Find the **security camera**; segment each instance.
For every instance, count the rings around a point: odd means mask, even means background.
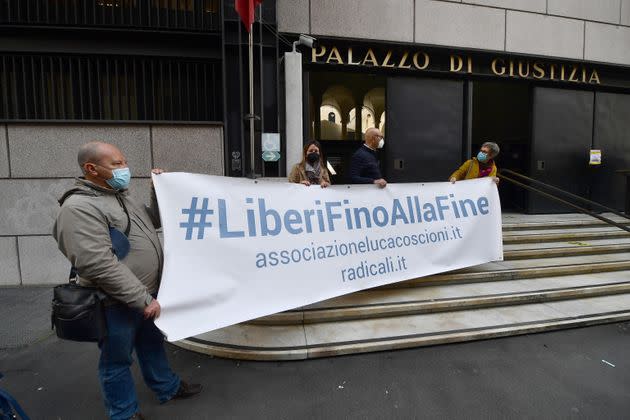
[[[309,48],[316,48],[317,41],[316,38],[304,34],[300,34],[299,39],[299,45],[303,45]]]
[[[304,34],[300,34],[299,39],[293,43],[293,52],[296,52],[296,47],[299,45],[303,45],[309,48],[316,48],[317,46],[317,42],[316,38]]]

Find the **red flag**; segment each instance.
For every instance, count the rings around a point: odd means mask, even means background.
[[[251,30],[251,26],[255,18],[255,7],[259,4],[261,4],[263,0],[235,0],[235,10],[239,15],[245,26],[248,32]]]

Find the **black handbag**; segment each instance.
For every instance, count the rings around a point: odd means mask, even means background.
[[[103,301],[107,296],[96,287],[87,287],[79,285],[74,278],[69,283],[56,286],[53,291],[52,312],[51,321],[58,337],[62,339],[85,342],[97,342],[106,337],[107,333]]]
[[[103,302],[108,296],[98,288],[79,285],[77,281],[77,268],[71,267],[69,282],[54,287],[53,294],[51,321],[52,326],[59,338],[73,341],[86,342],[99,342],[107,336],[107,327]],[[130,248],[128,237],[131,225],[130,217],[125,205],[121,202],[128,219],[128,224],[124,234],[113,227],[109,228],[110,236],[112,243],[112,250],[119,260],[125,258]]]

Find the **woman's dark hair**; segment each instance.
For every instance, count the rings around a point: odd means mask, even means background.
[[[301,166],[304,166],[306,162],[306,157],[308,148],[312,145],[315,145],[319,150],[319,158],[320,166],[323,166],[324,164],[322,149],[321,143],[316,140],[311,140],[305,144],[303,150],[302,159],[300,163]]]

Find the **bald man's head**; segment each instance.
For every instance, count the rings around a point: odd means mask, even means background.
[[[81,146],[78,151],[77,160],[80,167],[84,174],[86,173],[85,164],[88,163],[100,163],[103,159],[111,156],[112,155],[120,155],[122,154],[118,148],[111,144],[99,141],[92,141]]]
[[[364,135],[366,145],[373,149],[377,148],[380,141],[383,137],[383,136],[379,129],[375,128],[376,127],[372,127],[367,129]]]
[[[102,148],[103,142],[94,141],[85,144],[80,147],[78,152],[77,159],[79,166],[84,173],[85,171],[84,165],[89,162],[99,162],[102,156]]]
[[[86,179],[96,184],[107,188],[109,184],[106,182],[113,177],[113,171],[117,169],[128,168],[126,159],[122,152],[114,145],[108,143],[97,141],[93,141],[82,145],[79,149],[77,159],[79,165]]]

